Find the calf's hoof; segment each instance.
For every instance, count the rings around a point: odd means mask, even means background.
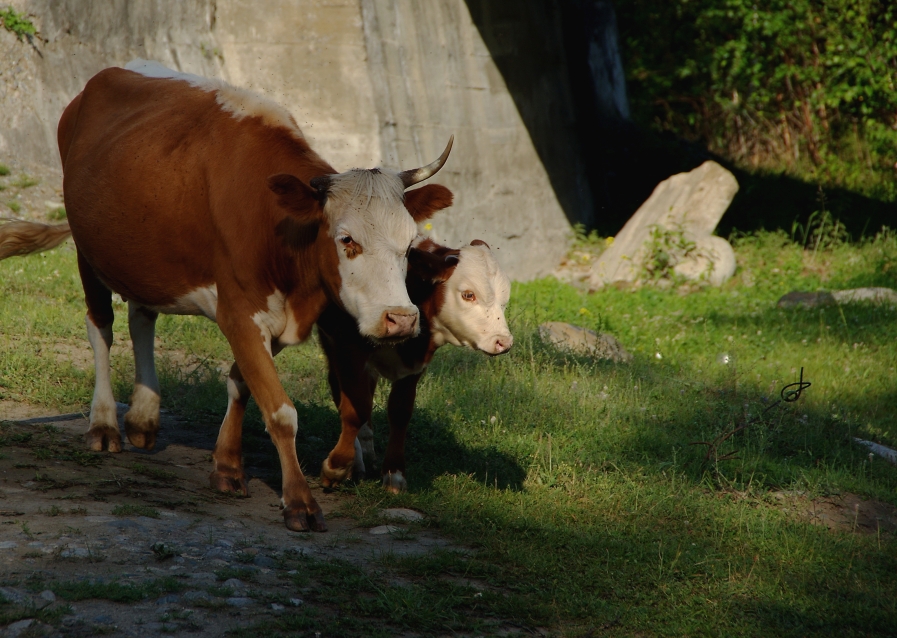
[[[91,427],[85,435],[86,442],[89,449],[96,452],[106,451],[117,453],[121,451],[121,435],[117,426],[108,426],[97,425]]]
[[[322,511],[318,509],[315,511],[310,511],[308,507],[303,505],[296,507],[285,507],[283,510],[284,521],[287,528],[292,531],[301,532],[315,531],[316,532],[326,532],[327,528]]]
[[[385,489],[390,492],[396,494],[407,491],[407,482],[403,475],[402,471],[399,470],[394,472],[389,472],[383,475],[382,480],[382,484]]]
[[[330,461],[330,456],[323,461],[320,479],[321,485],[327,488],[331,488],[336,486],[346,480],[351,476],[353,465],[352,463],[345,467],[332,468]]]
[[[221,492],[238,494],[247,497],[249,496],[247,481],[243,475],[228,474],[216,470],[211,473],[209,478],[211,488]]]

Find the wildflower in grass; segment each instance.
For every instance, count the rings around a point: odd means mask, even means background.
[[[663,357],[661,353],[660,352],[656,352],[655,354],[655,358],[659,360],[661,360]]]

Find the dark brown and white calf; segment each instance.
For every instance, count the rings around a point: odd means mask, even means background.
[[[355,471],[357,476],[364,474],[366,460],[369,466],[374,457],[373,438],[370,422],[375,387],[381,377],[392,383],[387,406],[390,433],[381,471],[383,486],[396,493],[407,488],[404,448],[407,430],[413,411],[418,383],[437,349],[446,343],[471,348],[493,356],[506,353],[514,343],[503,313],[510,296],[510,283],[485,243],[477,240],[459,250],[449,249],[425,240],[410,252],[407,282],[410,298],[421,310],[421,331],[418,336],[394,345],[376,344],[365,338],[345,312],[334,306],[327,307],[318,322],[319,338],[329,364],[329,378],[333,399],[339,410],[342,428],[339,441],[323,464],[321,478],[325,486],[338,484]]]
[[[298,414],[278,379],[272,356],[283,347],[306,339],[325,306],[336,305],[353,317],[361,334],[375,342],[390,342],[419,334],[419,313],[406,292],[407,252],[417,233],[416,224],[446,205],[452,196],[444,187],[431,185],[406,193],[405,189],[437,172],[447,158],[451,141],[440,159],[429,166],[400,173],[383,169],[336,171],[311,149],[293,118],[280,106],[242,89],[140,60],[96,74],[66,109],[59,123],[58,138],[64,173],[64,197],[87,303],[87,332],[95,357],[96,381],[87,440],[91,450],[121,451],[121,440],[110,379],[109,351],[112,341],[112,291],[129,301],[129,330],[134,346],[137,379],[124,427],[132,445],[150,450],[154,445],[159,425],[159,386],[153,362],[154,325],[159,313],[203,315],[218,323],[236,358],[228,382],[231,399],[214,453],[213,487],[246,491],[239,446],[232,436],[251,388],[281,460],[284,522],[292,530],[326,530],[325,520],[300,469],[295,446]]]

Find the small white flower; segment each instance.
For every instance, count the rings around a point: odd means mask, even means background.
[[[494,425],[497,421],[497,417],[493,415],[493,416],[490,417],[490,423]]]
[[[655,354],[655,358],[659,360],[663,358],[661,353],[660,352],[656,352]]]

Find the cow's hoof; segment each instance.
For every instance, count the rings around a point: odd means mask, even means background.
[[[326,532],[327,528],[322,511],[311,512],[304,506],[296,508],[283,508],[284,521],[287,528],[292,531],[301,532],[315,531],[316,532]]]
[[[249,495],[247,482],[244,475],[239,476],[229,475],[219,471],[213,471],[210,475],[209,479],[211,488],[220,492],[237,494],[248,497]]]
[[[91,426],[85,436],[86,443],[89,449],[96,452],[106,451],[117,453],[121,451],[121,435],[117,427],[109,426]]]
[[[155,446],[157,433],[159,429],[158,421],[152,422],[146,422],[144,421],[138,422],[130,418],[131,414],[130,412],[125,415],[124,423],[126,434],[129,442],[135,447],[147,450],[152,450]]]
[[[407,491],[407,482],[401,471],[395,471],[383,475],[382,480],[382,484],[385,489],[390,492],[396,494]]]
[[[329,457],[323,461],[320,480],[323,487],[328,488],[334,487],[346,480],[351,476],[353,465],[351,463],[346,467],[333,469],[330,463]]]
[[[156,437],[156,432],[150,431],[138,431],[132,430],[126,432],[128,440],[134,447],[146,450],[151,450],[155,447]]]

